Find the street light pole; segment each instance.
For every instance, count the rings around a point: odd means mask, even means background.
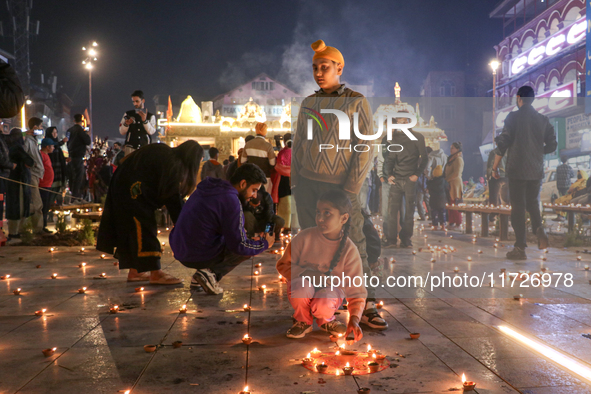
[[[96,62],[98,53],[97,53],[96,49],[98,45],[96,41],[94,41],[88,46],[88,50],[86,47],[82,47],[82,50],[86,52],[87,58],[81,62],[89,72],[89,119],[87,119],[89,126],[91,141],[92,143],[94,139],[93,130],[93,121],[92,94],[92,71],[94,62]]]
[[[492,93],[493,99],[492,122],[492,139],[493,147],[495,147],[496,129],[496,77],[497,73],[496,71],[500,63],[496,60],[492,60],[490,64],[493,74],[493,88]]]

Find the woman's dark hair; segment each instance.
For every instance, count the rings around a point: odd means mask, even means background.
[[[182,196],[186,196],[192,193],[196,187],[197,183],[197,177],[199,169],[203,156],[203,149],[199,143],[192,140],[188,140],[177,147],[172,149],[174,158],[176,159],[171,167],[168,175],[173,179],[176,175],[180,182],[179,191]]]
[[[45,138],[50,138],[56,140],[58,140],[53,138],[52,134],[54,130],[57,130],[57,128],[53,126],[49,127],[45,130]]]
[[[258,183],[265,184],[267,183],[266,175],[257,165],[250,163],[246,163],[238,167],[232,176],[229,181],[233,185],[238,185],[242,180],[246,180],[247,186]]]
[[[5,141],[7,145],[9,148],[15,144],[20,145],[24,145],[22,130],[23,129],[17,128],[13,128],[7,136],[6,135]]]
[[[331,190],[322,194],[318,201],[326,202],[328,203],[338,210],[341,215],[348,214],[349,218],[343,227],[343,234],[338,247],[330,263],[329,269],[326,275],[330,275],[340,260],[341,256],[349,235],[351,223],[351,217],[353,209],[351,202],[343,190],[334,189],[336,190]]]
[[[286,133],[285,135],[284,133],[283,139],[286,147],[291,148],[292,146],[292,137],[291,133]]]
[[[458,141],[453,143],[452,142],[452,146],[460,152],[462,151],[462,143]]]

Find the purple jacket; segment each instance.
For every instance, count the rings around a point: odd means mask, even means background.
[[[244,228],[244,217],[238,191],[227,181],[221,179],[209,177],[199,183],[196,190],[184,205],[178,220],[170,235],[170,245],[176,259],[182,262],[202,262],[210,260],[222,252],[224,248],[239,255],[248,256],[253,256],[261,253],[269,247],[266,240],[253,241],[247,238]]]

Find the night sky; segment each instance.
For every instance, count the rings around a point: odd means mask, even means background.
[[[148,109],[154,110],[153,95],[192,95],[196,102],[209,100],[264,72],[303,94],[311,94],[314,86],[311,70],[311,42],[320,39],[342,51],[346,62],[343,79],[355,84],[374,79],[376,96],[392,96],[395,81],[401,84],[404,96],[418,96],[422,82],[429,71],[458,70],[477,73],[488,72],[487,63],[496,55],[493,48],[502,38],[501,21],[487,17],[499,0],[464,0],[298,1],[248,1],[244,0],[192,1],[69,0],[49,1],[34,0],[32,19],[41,21],[40,35],[31,41],[32,75],[37,81],[40,71],[47,75],[53,71],[58,77],[58,83],[75,102],[75,106],[82,109],[88,105],[88,75],[81,63],[83,59],[82,47],[92,40],[99,42],[99,60],[93,72],[93,98],[95,136],[117,136],[119,121],[124,111],[132,108],[129,95],[135,88],[146,92]],[[12,53],[12,40],[0,37],[0,47]],[[0,5],[0,18],[7,27],[6,5],[3,1]]]

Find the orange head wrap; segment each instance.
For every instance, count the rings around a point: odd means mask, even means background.
[[[259,122],[259,123],[256,124],[255,129],[256,134],[264,136],[268,135],[267,134],[267,124]]]
[[[333,47],[327,46],[326,45],[323,40],[319,40],[310,45],[315,52],[313,59],[314,60],[321,58],[323,58],[334,61],[334,62],[339,63],[344,67],[345,64],[343,56],[339,50]]]

